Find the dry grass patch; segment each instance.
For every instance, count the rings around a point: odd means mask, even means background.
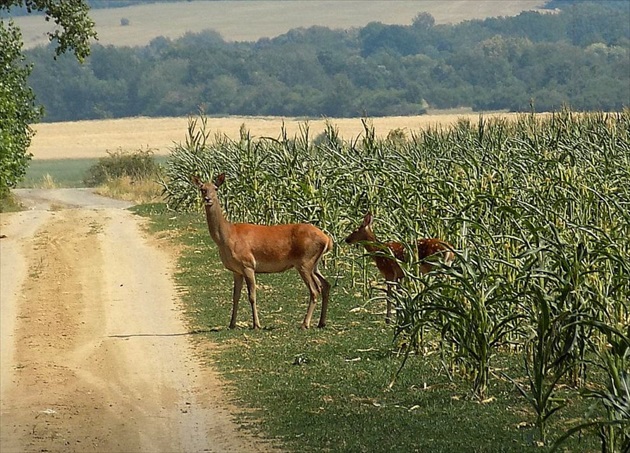
[[[46,173],[41,179],[39,183],[36,183],[36,187],[44,189],[54,189],[59,187],[58,183],[55,180],[53,176],[48,173]]]
[[[156,203],[162,201],[162,187],[157,181],[150,179],[142,179],[136,180],[128,176],[124,176],[119,178],[111,179],[104,184],[96,188],[95,192],[100,195],[116,199],[132,202],[138,204]]]

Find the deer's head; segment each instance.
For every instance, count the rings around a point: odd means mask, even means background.
[[[344,241],[349,244],[354,244],[359,242],[370,241],[374,241],[374,235],[371,226],[373,222],[373,217],[371,213],[367,211],[362,222]]]
[[[204,182],[197,176],[193,175],[191,178],[192,182],[198,187],[201,193],[202,198],[206,206],[211,206],[218,200],[217,193],[218,188],[224,183],[225,179],[225,173],[221,173],[217,178],[214,183],[208,182]]]

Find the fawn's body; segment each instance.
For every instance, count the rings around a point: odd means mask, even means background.
[[[389,323],[391,319],[391,283],[397,283],[404,277],[404,273],[398,262],[407,262],[408,258],[405,247],[402,243],[393,241],[387,242],[379,241],[372,229],[373,218],[369,211],[365,216],[361,225],[344,240],[349,244],[362,243],[370,255],[387,284],[387,303],[386,322]],[[429,273],[434,265],[429,262],[421,262],[432,256],[439,255],[445,263],[450,264],[454,258],[452,246],[443,240],[436,238],[418,239],[417,244],[418,259],[421,261],[420,268],[421,273]]]

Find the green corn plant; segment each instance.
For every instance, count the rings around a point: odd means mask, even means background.
[[[190,120],[185,142],[174,146],[163,181],[168,206],[182,210],[198,208],[197,192],[188,184],[191,172],[208,179],[223,171],[231,178],[223,189],[226,213],[237,221],[272,223],[303,221],[315,223],[333,237],[337,245],[325,263],[335,268],[343,290],[357,294],[363,304],[384,297],[370,290],[375,270],[362,254],[340,244],[368,209],[378,215],[380,236],[410,244],[420,237],[442,237],[454,245],[459,254],[452,268],[436,267],[430,275],[421,275],[413,261],[406,266],[407,277],[394,294],[397,318],[392,340],[408,344],[407,353],[420,350],[424,340],[437,341],[448,372],[455,367],[470,379],[474,394],[486,394],[497,348],[521,356],[527,381],[520,386],[537,414],[539,430],[544,437],[548,420],[559,410],[558,383],[586,385],[602,373],[591,356],[610,342],[595,322],[624,332],[630,315],[630,108],[616,114],[559,112],[544,116],[526,113],[513,122],[499,120],[461,121],[449,127],[433,127],[380,139],[369,120],[363,119],[363,133],[345,141],[331,122],[319,136],[305,124],[293,138],[282,128],[277,137],[254,137],[243,127],[237,140],[210,133],[202,116]],[[619,425],[615,425],[618,446]],[[605,391],[601,381],[597,391]]]
[[[509,376],[505,375],[515,386],[536,414],[535,424],[542,442],[546,442],[546,428],[548,420],[565,405],[565,401],[557,397],[557,386],[568,370],[564,355],[558,355],[557,344],[562,333],[563,315],[553,318],[549,299],[540,288],[533,288],[534,295],[531,316],[534,324],[530,326],[532,330],[530,339],[525,343],[524,348],[525,353],[524,360],[527,384],[521,384]]]
[[[395,337],[402,337],[409,342],[410,349],[417,349],[423,327],[438,333],[442,346],[453,351],[455,360],[470,377],[472,382],[471,394],[480,399],[485,398],[490,374],[491,361],[496,349],[503,344],[505,338],[520,327],[519,322],[523,315],[517,312],[505,312],[501,307],[506,303],[505,296],[511,293],[505,290],[507,282],[499,275],[494,272],[493,263],[472,251],[467,250],[462,253],[456,253],[456,264],[452,266],[437,266],[428,275],[407,273],[407,281],[402,286],[402,290],[395,292],[397,311],[397,325]]]
[[[190,175],[199,175],[207,178],[208,174],[202,174],[204,160],[203,156],[207,149],[207,144],[210,134],[207,128],[207,118],[201,112],[199,118],[189,117],[185,142],[175,145],[171,150],[171,155],[165,169],[164,177],[160,181],[163,188],[163,193],[167,206],[171,209],[189,209],[198,204],[198,196],[197,191],[191,190]]]
[[[628,332],[625,334],[602,323],[589,319],[585,323],[595,326],[607,339],[608,343],[607,348],[602,352],[595,350],[596,355],[600,360],[599,365],[607,375],[606,385],[598,389],[585,389],[581,392],[584,397],[594,401],[590,412],[603,408],[605,416],[578,425],[568,430],[554,442],[552,451],[556,451],[568,438],[577,433],[589,430],[595,430],[601,441],[602,453],[613,453],[630,451],[630,373],[628,369],[628,362],[630,358],[630,324],[627,328]]]

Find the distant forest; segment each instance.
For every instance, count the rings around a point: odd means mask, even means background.
[[[176,39],[156,38],[144,47],[93,46],[91,57],[81,66],[70,56],[52,60],[50,50],[39,48],[25,52],[34,66],[30,82],[46,112],[45,121],[54,121],[141,116],[186,116],[203,108],[208,115],[269,115],[311,117],[343,117],[423,114],[428,109],[471,107],[475,110],[543,111],[556,110],[566,105],[576,110],[596,110],[615,111],[630,106],[630,1],[587,2],[554,0],[547,6],[560,9],[552,13],[524,12],[517,16],[466,21],[455,25],[437,25],[429,13],[419,13],[410,25],[386,25],[375,21],[362,28],[335,31],[324,27],[298,28],[278,37],[250,42],[226,42],[217,32],[209,31]]]

